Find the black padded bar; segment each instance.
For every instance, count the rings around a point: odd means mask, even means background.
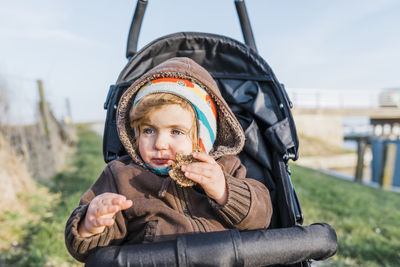
[[[337,250],[337,237],[334,229],[326,223],[320,223],[307,226],[296,226],[288,228],[258,230],[241,232],[235,229],[226,231],[197,234],[189,234],[178,236],[177,240],[155,243],[135,245],[113,246],[98,249],[90,254],[85,266],[214,266],[266,266],[276,264],[291,264],[305,261],[309,259],[320,260],[327,258],[335,254]]]

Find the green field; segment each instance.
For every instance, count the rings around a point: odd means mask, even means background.
[[[300,200],[305,218],[305,225],[315,222],[327,222],[335,228],[338,236],[339,247],[337,255],[332,258],[335,262],[330,266],[400,266],[400,193],[391,192],[358,184],[353,182],[341,180],[336,178],[294,165],[292,169],[293,173],[292,179]]]
[[[305,218],[305,225],[317,222],[326,222],[332,225],[337,231],[339,243],[339,249],[337,254],[325,262],[324,266],[400,266],[400,194],[377,189],[346,181],[341,180],[307,169],[292,165],[293,177],[293,183],[299,196]],[[40,185],[47,193],[28,196],[21,196],[21,200],[25,201],[30,210],[28,215],[17,211],[0,214],[1,231],[9,233],[13,240],[8,240],[12,248],[0,250],[0,266],[69,266],[80,265],[67,252],[64,245],[64,225],[70,213],[76,206],[80,197],[98,176],[105,165],[103,161],[101,138],[84,127],[78,127],[79,140],[76,152],[71,158],[70,164],[65,170],[54,177],[50,183]]]

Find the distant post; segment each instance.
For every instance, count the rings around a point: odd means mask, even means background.
[[[366,139],[362,137],[358,138],[357,139],[357,162],[355,174],[355,180],[356,182],[360,183],[362,182],[364,165],[364,156],[367,143]]]
[[[396,156],[397,146],[395,143],[388,142],[386,145],[386,149],[384,157],[383,167],[382,174],[381,182],[381,186],[386,189],[389,189],[393,183],[393,179],[396,160]]]
[[[64,122],[67,126],[68,125],[72,123],[72,115],[71,110],[70,99],[68,98],[65,99],[66,109],[66,117],[64,118]]]
[[[40,99],[39,106],[39,108],[43,123],[44,127],[45,136],[47,140],[49,143],[50,145],[50,133],[48,123],[47,112],[47,108],[44,93],[43,85],[42,80],[37,80],[38,87]]]

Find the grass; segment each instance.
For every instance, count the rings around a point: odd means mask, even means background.
[[[72,211],[77,205],[82,194],[86,191],[101,172],[104,167],[101,149],[101,138],[81,125],[78,129],[79,139],[76,152],[67,168],[62,172],[58,173],[49,183],[40,186],[46,188],[48,193],[39,195],[23,196],[28,199],[29,213],[37,215],[25,217],[25,215],[18,212],[6,212],[3,216],[4,221],[11,225],[15,225],[14,230],[16,234],[14,236],[19,234],[19,240],[13,242],[14,244],[10,249],[1,253],[0,258],[0,266],[80,266],[81,264],[73,259],[66,250],[64,242],[64,227],[67,219]]]
[[[333,226],[337,232],[339,245],[338,253],[333,258],[332,266],[400,266],[400,194],[383,190],[378,188],[374,188],[348,181],[342,180],[301,167],[295,165],[291,166],[293,171],[292,179],[300,200],[305,218],[305,226],[314,222],[326,222]]]

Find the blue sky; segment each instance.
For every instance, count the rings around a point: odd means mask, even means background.
[[[126,63],[125,54],[127,35],[136,1],[72,0],[18,0],[12,1],[0,0],[0,80],[9,90],[9,96],[14,100],[12,105],[16,117],[23,121],[34,108],[38,97],[35,80],[42,78],[48,100],[58,116],[66,115],[65,99],[70,98],[73,120],[78,121],[104,120],[105,113],[102,107],[110,84],[114,83],[119,73]],[[279,80],[289,88],[321,88],[329,90],[342,90],[349,89],[360,90],[360,96],[367,90],[380,90],[387,87],[400,87],[399,63],[400,59],[400,0],[338,0],[334,1],[308,0],[262,0],[247,0],[246,3],[259,53],[271,66]],[[182,31],[197,31],[221,34],[242,41],[242,36],[233,0],[180,1],[176,0],[149,0],[139,39],[139,48],[151,41],[166,34]]]

